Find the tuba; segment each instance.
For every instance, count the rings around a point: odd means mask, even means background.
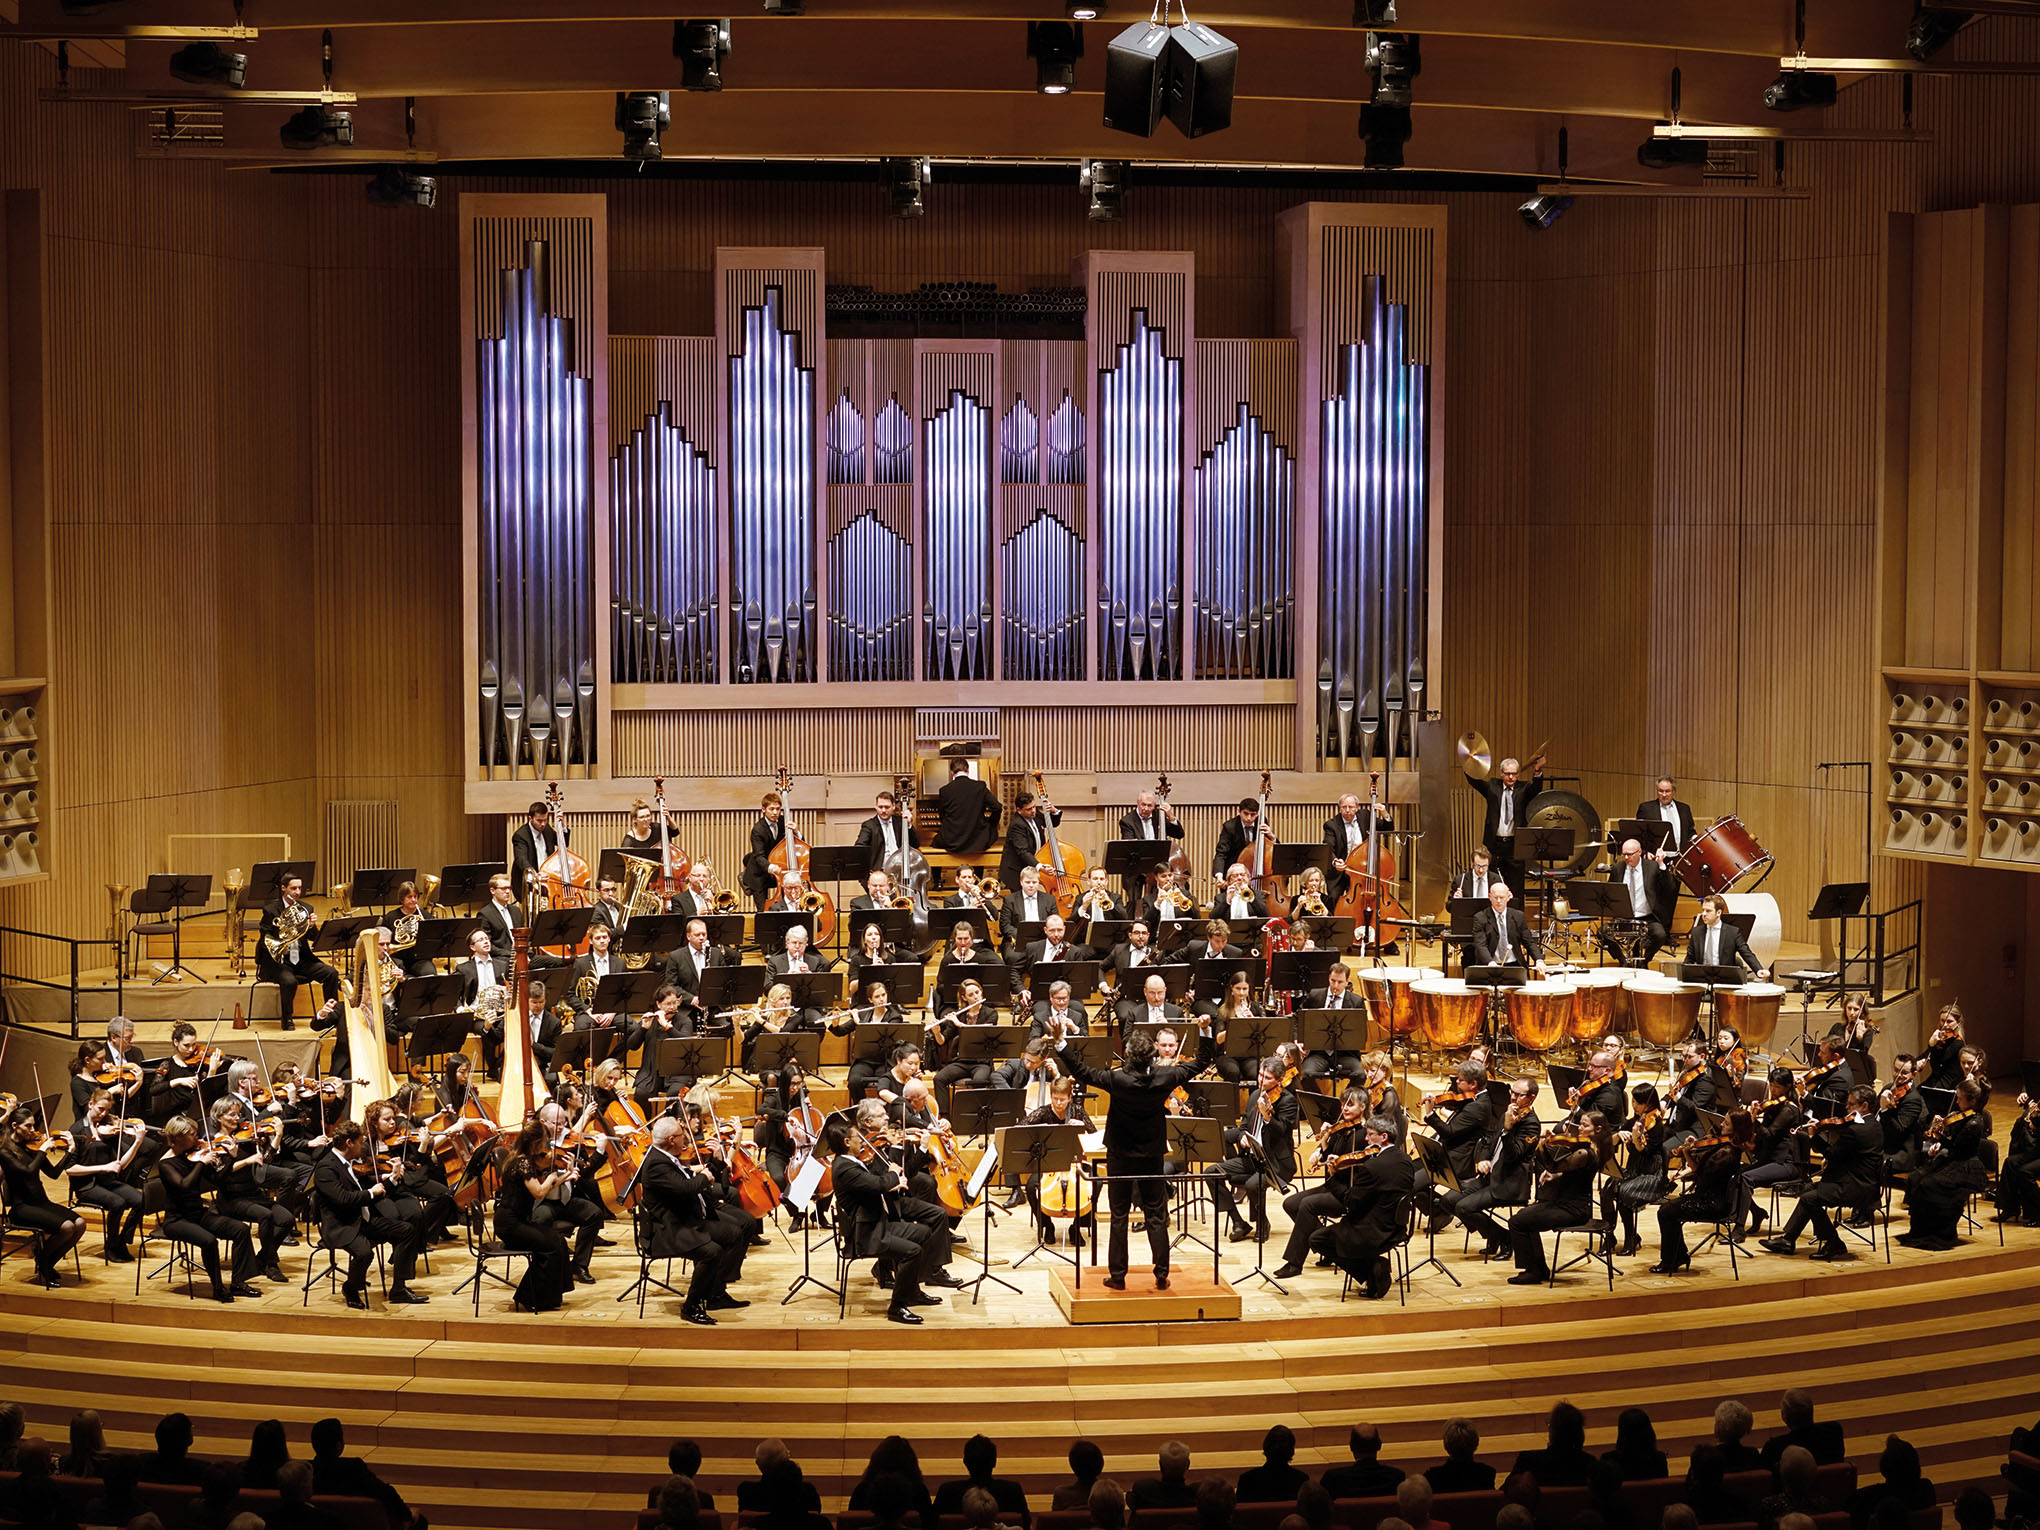
[[[118,978],[125,980],[129,975],[126,957],[126,911],[124,900],[129,890],[129,883],[110,883],[106,885],[110,900],[110,915],[109,940],[114,948]]]
[[[655,916],[663,912],[663,898],[649,890],[650,880],[658,869],[654,862],[631,856],[621,901],[624,920],[639,916]],[[634,971],[643,969],[650,960],[650,952],[625,953],[621,958],[626,968]]]
[[[240,867],[229,868],[226,877],[225,907],[228,929],[228,955],[231,972],[238,977],[245,972],[246,964],[242,897],[246,882]]]

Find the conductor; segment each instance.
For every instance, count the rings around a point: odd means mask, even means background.
[[[1192,1077],[1192,1070],[1177,1063],[1158,1064],[1152,1032],[1135,1030],[1125,1040],[1122,1067],[1096,1070],[1065,1050],[1070,1028],[1067,1021],[1053,1020],[1051,1036],[1061,1068],[1083,1086],[1103,1090],[1111,1100],[1104,1131],[1111,1219],[1106,1286],[1114,1290],[1126,1289],[1130,1211],[1137,1189],[1146,1223],[1156,1291],[1168,1289],[1170,1238],[1165,1170],[1167,1100]]]

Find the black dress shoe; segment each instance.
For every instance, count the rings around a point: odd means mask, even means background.
[[[1631,1237],[1625,1239],[1616,1251],[1615,1256],[1626,1258],[1633,1257],[1640,1253],[1643,1245],[1640,1237]]]
[[[1274,1271],[1275,1278],[1282,1280],[1299,1278],[1303,1271],[1302,1265],[1292,1262],[1286,1262]]]
[[[286,1233],[279,1241],[279,1247],[292,1247],[301,1246],[301,1239],[294,1233]]]
[[[682,1307],[682,1316],[685,1321],[700,1326],[717,1326],[717,1320],[708,1313],[704,1305],[697,1303],[690,1303]]]
[[[1233,1243],[1242,1243],[1252,1241],[1254,1237],[1254,1229],[1244,1222],[1236,1222],[1229,1231],[1228,1240]]]
[[[946,1271],[938,1271],[927,1276],[922,1284],[931,1287],[954,1289],[961,1287],[963,1283]]]
[[[1165,1291],[1169,1289],[1169,1272],[1165,1270],[1157,1270],[1154,1274],[1154,1289],[1158,1291]]]
[[[596,1283],[596,1278],[586,1266],[575,1266],[570,1273],[575,1284],[592,1285]]]
[[[1661,1261],[1650,1267],[1650,1273],[1662,1275],[1671,1275],[1679,1273],[1688,1268],[1687,1262],[1672,1263]]]
[[[287,1278],[277,1263],[272,1262],[262,1268],[261,1274],[263,1278],[279,1284],[284,1283]]]
[[[1856,1257],[1843,1245],[1837,1242],[1820,1245],[1810,1256],[1813,1260],[1825,1262],[1851,1262]]]
[[[358,1288],[342,1286],[342,1294],[346,1304],[350,1309],[359,1310],[368,1310],[368,1303],[365,1297],[365,1292]]]
[[[1116,1290],[1126,1290],[1125,1276],[1108,1274],[1102,1282],[1107,1289]]]
[[[615,1242],[598,1234],[593,1240],[593,1246],[598,1248],[605,1247],[612,1247],[616,1246]]]
[[[296,1026],[293,1019],[286,1017],[281,1020],[281,1030],[288,1032],[296,1031]]]
[[[1542,1272],[1530,1271],[1525,1270],[1509,1277],[1507,1283],[1514,1285],[1538,1285],[1547,1283],[1548,1275]]]
[[[919,1289],[903,1294],[896,1293],[894,1304],[903,1307],[937,1307],[945,1304],[947,1299]]]
[[[232,1289],[215,1287],[211,1293],[211,1298],[217,1302],[231,1304],[235,1298]]]
[[[422,1305],[429,1302],[430,1296],[400,1286],[391,1290],[388,1295],[387,1300],[390,1305]]]
[[[1051,1222],[1045,1221],[1037,1224],[1037,1234],[1038,1242],[1044,1246],[1054,1246],[1058,1241],[1058,1234],[1056,1226]]]
[[[246,1281],[234,1281],[229,1288],[231,1294],[237,1297],[259,1297],[263,1294],[260,1288]]]
[[[755,1248],[770,1246],[770,1239],[761,1233],[751,1236],[748,1246]]]
[[[745,1299],[739,1299],[725,1292],[706,1301],[705,1306],[712,1311],[737,1310],[747,1308],[751,1303]]]
[[[134,1257],[131,1251],[123,1245],[114,1245],[106,1249],[104,1255],[106,1261],[110,1263],[126,1263],[133,1262]]]
[[[921,1325],[925,1320],[908,1306],[896,1304],[889,1308],[887,1315],[888,1320],[897,1323],[915,1326]]]
[[[1774,1254],[1790,1257],[1796,1253],[1795,1243],[1780,1236],[1761,1239],[1758,1246]]]

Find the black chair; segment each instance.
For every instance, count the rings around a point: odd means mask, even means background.
[[[695,1256],[684,1254],[654,1254],[651,1249],[653,1220],[649,1209],[641,1199],[631,1210],[633,1241],[639,1264],[638,1278],[615,1298],[620,1302],[636,1298],[639,1318],[643,1318],[649,1293],[654,1288],[678,1299],[684,1299],[685,1292],[672,1283],[672,1265],[677,1261],[692,1266]],[[654,1278],[651,1267],[655,1264],[662,1264],[662,1278]]]
[[[302,1287],[301,1306],[308,1306],[310,1290],[319,1282],[331,1282],[336,1290],[342,1282],[342,1273],[338,1268],[339,1249],[326,1244],[317,1232],[321,1222],[317,1191],[313,1188],[307,1191],[308,1229],[313,1239],[308,1251],[306,1276]],[[379,1288],[387,1298],[387,1285],[382,1243],[371,1244]],[[323,1254],[326,1268],[319,1269],[319,1258]]]
[[[145,1276],[151,1280],[180,1273],[185,1276],[187,1299],[195,1299],[195,1277],[204,1268],[194,1245],[170,1238],[162,1226],[168,1212],[159,1209],[145,1214],[137,1225],[137,1247],[135,1251],[135,1294],[139,1297]],[[154,1223],[156,1238],[170,1242],[170,1254],[152,1269],[147,1268],[150,1257],[148,1251],[151,1219]]]
[[[851,1251],[850,1240],[854,1218],[843,1208],[839,1206],[837,1215],[832,1218],[836,1260],[835,1285],[839,1301],[839,1317],[847,1317],[848,1276],[854,1263],[870,1259],[874,1264],[874,1276],[878,1254],[856,1254]]]
[[[0,1196],[0,1265],[4,1265],[7,1241],[11,1237],[17,1241],[17,1247],[26,1245],[34,1262],[40,1263],[39,1255],[47,1239],[47,1231],[16,1223],[13,1219],[11,1206]],[[77,1247],[73,1246],[74,1272],[82,1279],[82,1266],[78,1261]]]
[[[465,1289],[473,1288],[473,1309],[476,1316],[480,1315],[480,1299],[485,1279],[513,1289],[517,1283],[510,1278],[513,1260],[533,1258],[533,1251],[512,1247],[488,1235],[483,1203],[478,1199],[461,1217],[469,1254],[476,1264],[473,1272],[450,1293],[456,1295]],[[503,1267],[500,1274],[489,1266],[499,1261]]]
[[[125,960],[127,974],[139,973],[139,957],[146,954],[146,940],[152,937],[163,936],[176,941],[178,933],[174,909],[167,918],[159,911],[145,906],[151,897],[145,889],[137,889],[129,894],[129,912],[131,920],[126,932],[126,949],[119,955]]]
[[[1612,1293],[1615,1274],[1613,1249],[1614,1223],[1609,1219],[1596,1216],[1584,1221],[1551,1229],[1552,1245],[1548,1266],[1549,1272],[1548,1286],[1555,1286],[1558,1276],[1577,1266],[1598,1260],[1604,1266],[1608,1290]],[[1583,1235],[1586,1240],[1584,1251],[1569,1260],[1562,1260],[1560,1256],[1563,1238],[1569,1235]]]

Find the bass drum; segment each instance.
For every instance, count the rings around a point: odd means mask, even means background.
[[[1772,895],[1759,893],[1728,893],[1721,895],[1730,914],[1754,916],[1755,922],[1747,939],[1752,952],[1765,969],[1774,968],[1782,943],[1782,917],[1776,900]]]
[[[1603,837],[1600,819],[1593,805],[1581,795],[1567,791],[1545,791],[1533,799],[1527,828],[1570,828],[1574,834],[1574,851],[1562,869],[1577,875],[1589,870],[1599,855]]]

